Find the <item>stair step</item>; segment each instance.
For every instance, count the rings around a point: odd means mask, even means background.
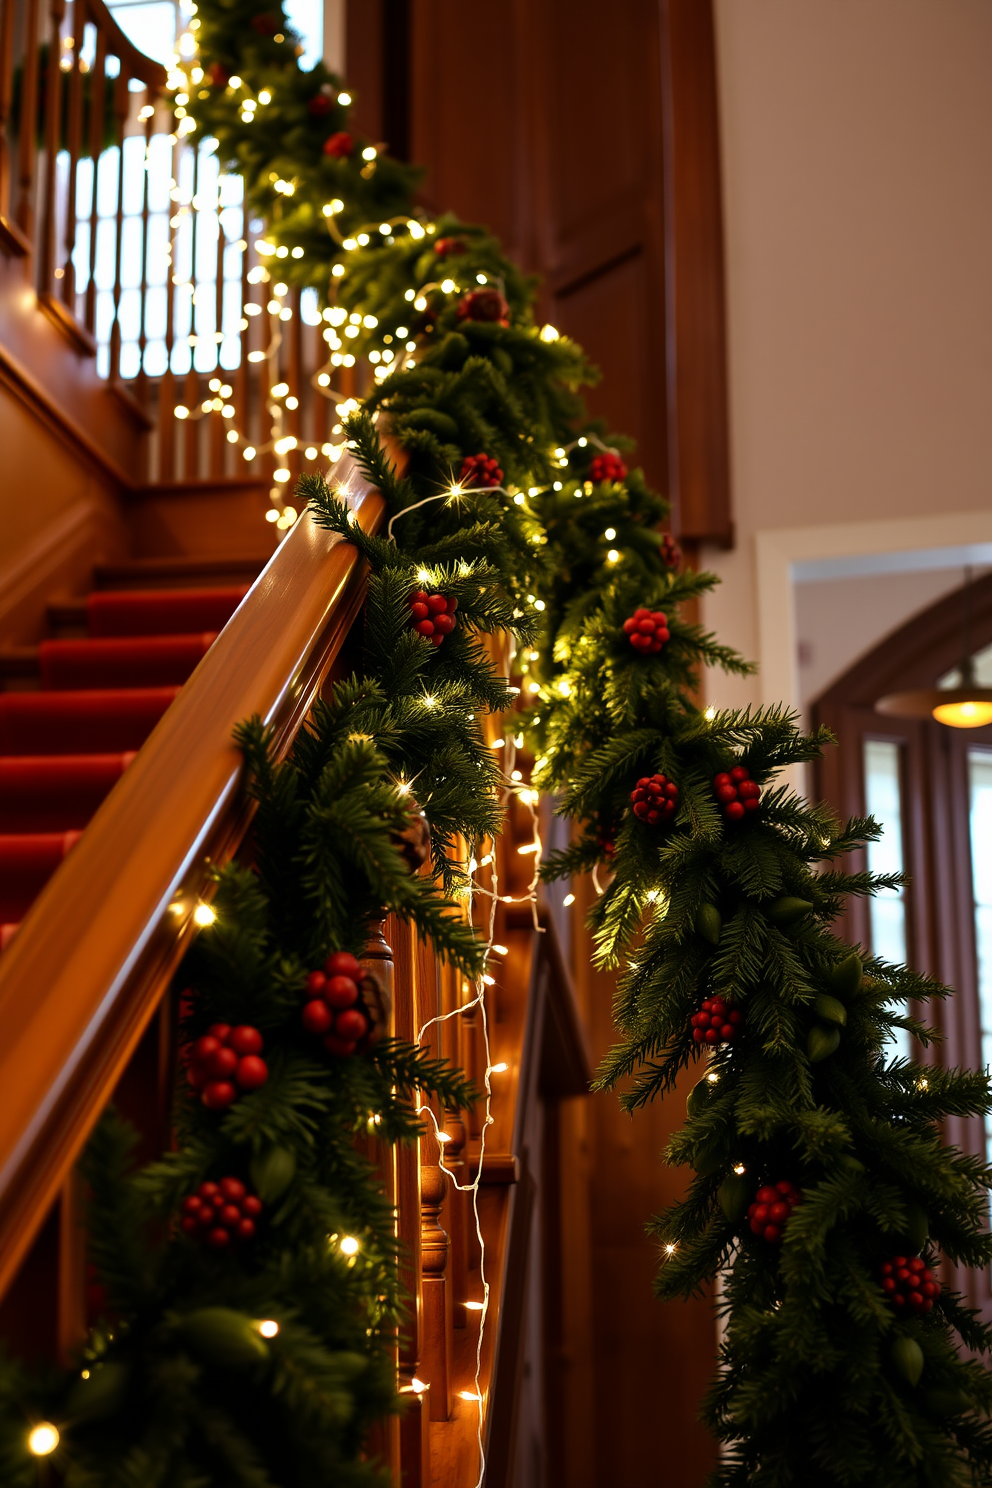
[[[7,647],[0,649],[0,686],[16,688],[26,686],[37,687],[40,672],[39,649],[36,645],[35,646]]]
[[[86,689],[178,686],[187,680],[216,638],[216,631],[190,635],[134,636],[43,641],[39,647],[41,684],[44,689],[59,691]]]
[[[134,751],[111,754],[26,756],[0,757],[0,834],[60,832],[83,829],[135,756]]]
[[[0,923],[8,923],[20,920],[82,833],[76,830],[54,833],[8,834],[0,835]]]
[[[87,626],[87,600],[56,601],[47,605],[47,617],[49,628],[56,632],[74,632],[85,635]]]
[[[175,636],[206,632],[217,632],[222,629],[243,599],[249,585],[244,583],[234,586],[177,590],[115,590],[93,593],[87,599],[85,620],[90,637],[133,636]]]
[[[0,695],[0,755],[65,755],[117,753],[138,749],[178,694],[179,686],[123,690],[101,689],[61,692],[13,692]]]
[[[232,557],[193,557],[185,556],[141,559],[99,564],[94,567],[94,581],[98,589],[123,588],[127,589],[161,587],[202,587],[211,583],[252,583],[270,558],[271,553],[258,556]]]

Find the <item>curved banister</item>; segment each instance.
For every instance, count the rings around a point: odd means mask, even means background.
[[[165,68],[142,52],[123,31],[102,0],[86,0],[86,17],[106,39],[108,51],[119,58],[123,73],[143,83],[156,94],[165,91],[168,73]]]
[[[252,811],[240,786],[240,758],[231,736],[238,722],[256,713],[276,729],[280,749],[289,748],[361,605],[365,570],[354,547],[302,516],[29,913],[0,963],[0,1294],[11,1279],[151,1018],[193,929],[193,913],[210,880],[211,867],[229,860],[244,835]],[[337,482],[365,531],[378,527],[385,507],[346,454],[336,470]]]

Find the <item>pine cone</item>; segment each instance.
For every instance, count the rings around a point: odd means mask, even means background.
[[[411,801],[406,825],[402,829],[391,832],[391,839],[397,847],[412,872],[416,872],[430,857],[430,833],[428,821],[424,813],[416,802]]]

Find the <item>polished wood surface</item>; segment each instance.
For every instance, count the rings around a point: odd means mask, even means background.
[[[581,342],[605,376],[589,394],[589,406],[613,428],[633,437],[649,480],[673,500],[673,529],[687,538],[725,543],[731,540],[722,222],[715,46],[711,0],[629,0],[605,16],[595,0],[503,0],[470,8],[451,0],[418,0],[411,8],[410,90],[412,159],[427,166],[423,199],[433,211],[450,210],[490,226],[522,268],[542,274],[541,314]],[[369,0],[356,43],[356,66],[363,80],[373,75],[367,50],[386,45],[384,0]],[[479,107],[477,70],[465,60],[485,57],[486,107]],[[583,115],[575,93],[579,78],[589,90],[591,113]]]
[[[227,861],[239,843],[250,814],[239,788],[240,760],[231,735],[238,721],[257,713],[274,725],[284,748],[294,736],[347,633],[360,604],[362,570],[355,549],[303,517],[258,579],[238,611],[32,909],[0,964],[0,1084],[5,1092],[0,1117],[0,1287],[6,1283],[28,1246],[144,1030],[193,929],[192,914],[210,882],[211,865]],[[339,475],[363,525],[371,529],[381,520],[383,502],[344,461]]]

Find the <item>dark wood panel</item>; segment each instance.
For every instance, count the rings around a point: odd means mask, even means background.
[[[675,508],[675,526],[682,536],[731,545],[733,536],[729,468],[729,427],[726,360],[726,328],[718,101],[713,13],[710,0],[661,0],[664,111],[667,328],[669,459],[669,489]]]
[[[638,440],[637,462],[643,464],[650,481],[663,488],[665,483],[664,373],[655,364],[659,342],[654,334],[663,315],[656,283],[652,279],[648,257],[640,250],[582,282],[571,292],[557,296],[552,307],[552,317],[562,330],[578,339],[603,372],[603,381],[588,392],[590,411],[607,419],[611,427]]]
[[[509,253],[525,268],[535,267],[530,237],[532,170],[526,60],[529,54],[527,11],[519,0],[491,0],[485,5],[465,5],[457,0],[416,0],[412,13],[411,159],[427,168],[421,198],[433,212],[454,211],[465,220],[486,224],[505,244]]]

